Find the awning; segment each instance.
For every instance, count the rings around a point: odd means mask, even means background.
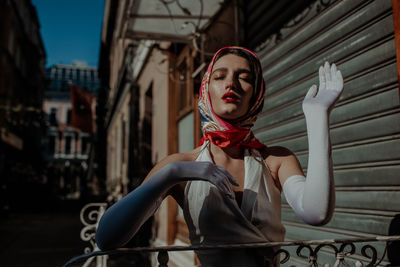
[[[130,8],[128,23],[125,29],[123,29],[123,36],[127,38],[134,39],[164,40],[178,42],[188,42],[193,38],[194,34],[197,30],[202,29],[207,26],[213,16],[217,14],[222,7],[225,1],[221,0],[199,0],[195,1],[191,0],[138,0],[133,2]]]

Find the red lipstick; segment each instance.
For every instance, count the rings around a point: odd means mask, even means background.
[[[235,93],[231,92],[229,92],[225,93],[222,97],[222,100],[229,103],[235,102],[239,102],[239,98]]]

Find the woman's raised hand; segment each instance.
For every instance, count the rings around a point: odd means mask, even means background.
[[[343,89],[343,79],[341,74],[333,63],[331,67],[327,61],[324,66],[319,68],[319,89],[314,85],[310,88],[303,102],[303,109],[306,121],[308,140],[308,147],[309,153],[306,179],[301,177],[293,178],[291,181],[287,180],[284,186],[285,195],[298,216],[308,223],[314,225],[321,225],[327,223],[330,219],[333,213],[335,194],[333,176],[333,163],[331,155],[331,151],[329,127],[329,114],[340,95]]]
[[[330,112],[340,95],[343,90],[343,79],[340,71],[338,71],[335,64],[333,64],[330,66],[328,62],[325,62],[325,65],[319,68],[319,80],[320,84],[318,89],[316,85],[311,86],[303,101],[303,110],[306,116],[311,113],[316,112]]]
[[[174,162],[170,164],[172,169],[172,175],[176,178],[182,178],[186,180],[198,180],[207,181],[213,184],[224,194],[234,199],[234,193],[232,189],[230,184],[234,185],[239,186],[238,182],[234,179],[232,175],[224,168],[216,165],[210,162],[202,161],[188,162],[190,161],[185,161],[181,162]]]

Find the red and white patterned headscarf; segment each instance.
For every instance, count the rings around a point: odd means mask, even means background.
[[[207,140],[220,147],[249,148],[261,148],[265,146],[257,139],[254,136],[250,129],[255,123],[258,114],[262,109],[264,101],[265,85],[260,68],[257,77],[262,80],[259,82],[255,81],[254,96],[250,105],[251,107],[245,115],[229,122],[223,119],[214,113],[208,89],[212,71],[216,58],[223,50],[230,49],[236,49],[245,51],[248,54],[252,56],[258,61],[259,60],[255,53],[243,47],[231,46],[222,48],[215,53],[203,77],[200,89],[198,106],[201,117],[201,124],[204,137],[201,139],[200,144]]]

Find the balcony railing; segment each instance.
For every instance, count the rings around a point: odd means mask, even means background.
[[[301,241],[270,242],[260,243],[234,244],[230,244],[207,246],[203,245],[173,246],[144,247],[128,248],[120,248],[115,250],[103,251],[99,251],[94,241],[94,235],[98,222],[106,207],[106,203],[92,203],[84,207],[81,212],[81,220],[85,226],[81,232],[82,239],[91,243],[92,248],[85,248],[85,254],[73,258],[64,265],[66,267],[74,263],[85,261],[84,266],[88,266],[96,257],[97,267],[106,267],[108,255],[139,253],[158,253],[157,259],[159,267],[164,267],[168,266],[169,256],[170,252],[222,249],[250,249],[269,248],[274,247],[278,248],[273,259],[266,259],[265,266],[276,266],[270,263],[275,262],[275,258],[279,257],[280,264],[288,263],[292,256],[289,251],[295,248],[295,255],[305,261],[307,266],[322,267],[331,267],[333,262],[333,267],[343,266],[348,267],[352,266],[359,267],[386,266],[390,263],[384,261],[387,251],[388,246],[395,242],[400,243],[400,236],[377,236],[373,238],[362,238],[340,239]],[[330,252],[332,256],[332,263],[321,264],[321,260],[317,260],[320,254]],[[378,250],[372,245],[381,243],[384,243],[385,247],[380,256]],[[88,217],[92,223],[85,221],[85,213],[87,213]],[[94,208],[98,210],[87,211]],[[291,267],[295,267],[292,262]]]

